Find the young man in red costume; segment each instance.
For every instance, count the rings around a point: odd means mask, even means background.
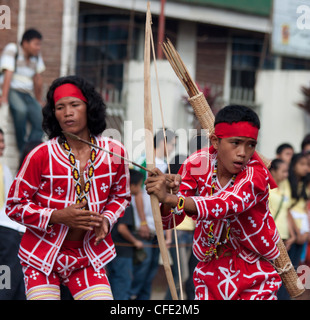
[[[276,186],[269,172],[255,151],[260,123],[258,116],[249,108],[232,105],[220,110],[215,119],[215,131],[210,138],[212,145],[209,149],[202,149],[191,155],[184,163],[179,172],[182,178],[178,194],[170,194],[166,187],[166,178],[158,169],[154,169],[155,174],[149,177],[146,182],[146,187],[149,194],[155,194],[161,203],[162,218],[164,229],[173,228],[173,214],[177,225],[183,221],[185,215],[191,216],[197,222],[193,242],[193,251],[199,262],[194,272],[195,298],[203,300],[264,299],[276,300],[276,294],[281,284],[280,277],[269,261],[278,257],[279,253],[276,245],[279,240],[279,236],[269,210],[268,204],[269,188]]]
[[[128,165],[118,158],[69,137],[66,132],[76,135],[99,146],[124,156],[126,152],[122,144],[115,140],[99,135],[105,130],[105,106],[101,96],[96,92],[92,86],[82,79],[74,76],[55,79],[48,92],[46,105],[43,110],[43,127],[50,140],[38,146],[27,156],[12,185],[8,196],[6,212],[10,218],[24,225],[27,229],[22,239],[19,254],[23,268],[27,299],[60,299],[59,287],[61,283],[68,287],[74,299],[113,299],[104,266],[116,256],[110,232],[117,219],[122,216],[130,200],[129,175]]]

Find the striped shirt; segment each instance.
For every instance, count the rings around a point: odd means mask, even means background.
[[[0,72],[7,70],[14,72],[14,74],[10,86],[13,89],[23,92],[31,94],[33,91],[33,78],[35,74],[41,73],[45,70],[45,66],[41,54],[37,57],[30,57],[29,62],[25,59],[22,47],[18,48],[15,43],[8,43],[5,47],[2,53],[0,61]],[[0,78],[0,83],[4,82],[3,81],[3,74]]]

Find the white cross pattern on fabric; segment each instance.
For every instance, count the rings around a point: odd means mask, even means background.
[[[32,275],[31,273],[30,278],[34,279],[32,280],[37,280],[37,277],[39,274],[40,273],[33,270],[32,271]]]
[[[104,274],[99,271],[98,270],[95,274],[94,272],[94,276],[98,277],[100,279],[104,277],[106,275]]]
[[[237,212],[238,206],[238,204],[236,204],[232,201],[234,211]]]
[[[247,204],[249,201],[249,199],[251,195],[250,194],[250,193],[243,192],[244,198],[243,199]]]
[[[216,204],[216,210],[214,207],[211,211],[215,214],[216,218],[223,210],[224,209],[220,208],[219,204]]]
[[[47,182],[48,181],[43,181],[41,185],[39,187],[42,191],[44,187],[44,186]]]
[[[81,287],[82,285],[80,280],[77,276],[76,281],[78,286]]]
[[[122,187],[118,185],[115,187],[115,189],[118,193],[119,191],[119,189],[120,191]]]
[[[204,245],[204,247],[208,245],[208,243],[205,237],[201,237],[201,242],[203,247]]]
[[[270,244],[268,242],[265,238],[266,237],[262,236],[261,239],[266,246],[267,247],[269,247]]]
[[[55,192],[59,195],[61,195],[64,191],[59,185],[57,189],[55,189]]]
[[[109,186],[104,183],[103,182],[100,188],[104,193],[105,193],[108,188],[108,187]]]
[[[272,288],[276,287],[277,285],[278,284],[274,281],[276,280],[274,277],[270,280],[272,281],[267,281],[266,283]]]
[[[248,218],[248,219],[252,225],[254,229],[256,226],[257,226],[254,220],[250,215]]]

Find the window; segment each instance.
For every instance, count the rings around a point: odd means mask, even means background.
[[[236,87],[253,89],[255,85],[255,80],[256,70],[258,69],[260,61],[260,57],[262,49],[263,40],[262,38],[244,37],[233,37],[232,44],[232,62],[231,85],[232,87]]]
[[[80,11],[78,35],[77,64],[77,68],[76,73],[92,82],[100,91],[102,88],[109,89],[114,89],[121,90],[123,81],[123,69],[125,60],[131,57],[132,53],[127,45],[131,42],[133,49],[137,41],[137,33],[134,24],[130,19],[129,11],[125,14],[116,13],[105,7],[100,7],[96,14],[93,10]]]
[[[133,59],[137,59],[138,55],[143,59],[145,23],[145,14],[127,10],[116,9],[104,6],[96,5],[81,2],[80,6],[78,30],[78,42],[77,53],[76,74],[85,78],[91,82],[100,91],[103,89],[121,91],[123,86],[124,66],[125,62]],[[170,20],[166,19],[166,24],[165,36],[169,37],[174,44],[178,25],[175,20]],[[155,46],[157,42],[157,35],[158,17],[153,16],[153,34]]]
[[[282,57],[282,69],[287,70],[309,70],[310,68],[310,60],[297,58],[287,57]]]

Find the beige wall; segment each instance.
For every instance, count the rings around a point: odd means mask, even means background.
[[[310,133],[309,120],[309,116],[295,104],[304,100],[301,91],[301,86],[309,86],[310,82],[310,71],[296,71],[278,70],[276,71],[262,71],[259,75],[256,87],[256,101],[260,106],[260,113],[261,125],[259,147],[261,153],[270,158],[275,157],[275,151],[278,145],[285,142],[291,143],[294,147],[296,152],[300,151],[301,142],[305,134]]]

